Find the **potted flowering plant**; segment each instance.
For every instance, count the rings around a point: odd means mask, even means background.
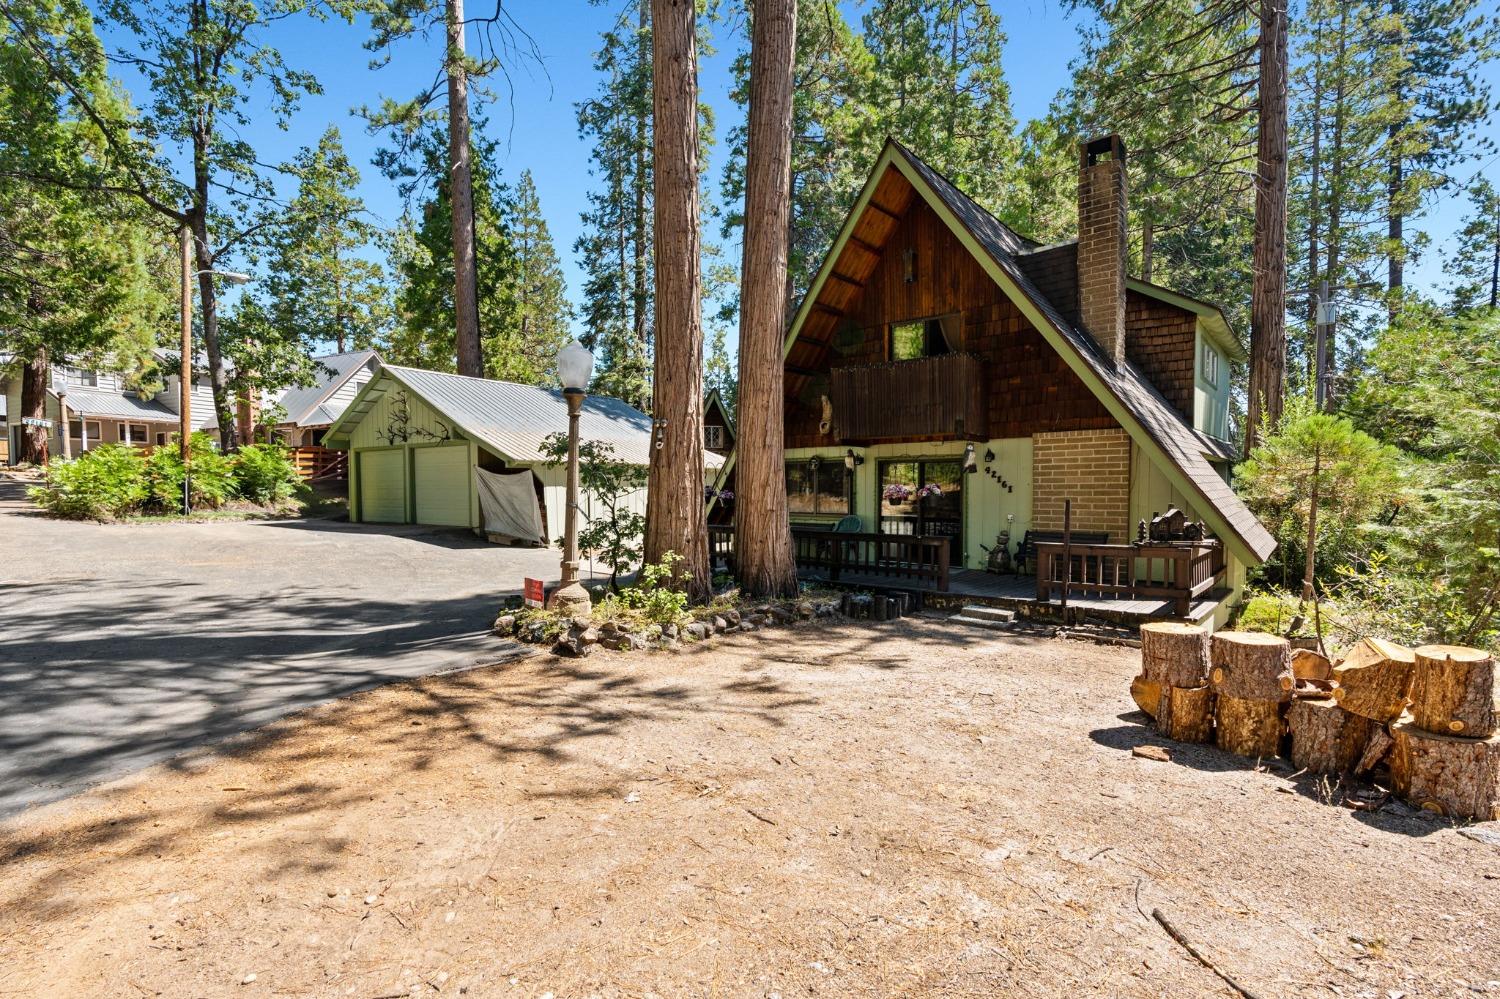
[[[909,486],[903,483],[890,483],[885,486],[882,492],[882,496],[885,501],[892,504],[898,504],[906,502],[914,495],[915,491]]]

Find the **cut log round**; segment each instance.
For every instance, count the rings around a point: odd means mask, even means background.
[[[1160,684],[1147,679],[1143,674],[1132,679],[1131,686],[1131,694],[1134,701],[1142,711],[1154,719],[1157,713],[1161,692]]]
[[[1210,678],[1217,694],[1233,698],[1276,701],[1289,699],[1295,684],[1291,663],[1291,650],[1287,640],[1278,636],[1257,632],[1219,632],[1212,637]]]
[[[1218,746],[1230,752],[1249,757],[1265,757],[1278,755],[1285,726],[1282,716],[1282,704],[1277,701],[1233,697],[1220,694],[1216,698],[1214,711],[1216,739]]]
[[[1141,628],[1142,676],[1160,686],[1197,687],[1206,683],[1209,664],[1209,634],[1203,627],[1182,622],[1164,621],[1144,624]]]
[[[1213,724],[1212,702],[1213,696],[1212,688],[1206,685],[1192,688],[1174,687],[1162,687],[1156,722],[1158,732],[1171,739],[1181,742],[1205,743],[1211,741]]]
[[[1371,733],[1378,724],[1368,719],[1345,712],[1331,697],[1317,700],[1296,700],[1288,710],[1287,721],[1292,739],[1291,760],[1296,767],[1313,773],[1342,774],[1354,769],[1369,742]]]
[[[1485,821],[1500,819],[1500,733],[1481,739],[1434,733],[1418,728],[1412,718],[1404,718],[1390,727],[1393,740],[1390,763],[1393,790],[1411,804],[1451,818],[1467,818]]]
[[[1458,646],[1428,645],[1414,650],[1415,663],[1411,691],[1411,713],[1416,726],[1423,730],[1483,738],[1497,731],[1496,702],[1496,665],[1492,655],[1482,650]]]
[[[1327,657],[1316,651],[1307,649],[1294,649],[1292,653],[1292,668],[1296,680],[1326,681],[1332,678],[1332,665]]]
[[[1414,660],[1413,651],[1379,639],[1360,640],[1332,672],[1336,687],[1334,697],[1346,711],[1381,722],[1389,722],[1399,717],[1405,707],[1411,682]]]
[[[1355,767],[1355,774],[1364,773],[1379,764],[1388,754],[1393,744],[1393,740],[1386,726],[1375,723],[1367,744],[1364,749]]]

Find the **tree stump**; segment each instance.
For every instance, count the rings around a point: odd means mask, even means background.
[[[1214,713],[1217,746],[1230,752],[1249,757],[1278,756],[1282,735],[1285,728],[1281,713],[1282,704],[1275,700],[1248,699],[1219,694],[1216,699]]]
[[[1286,639],[1260,632],[1221,632],[1212,636],[1210,679],[1218,695],[1238,699],[1273,701],[1288,700],[1295,683],[1291,662],[1291,649]]]
[[[1209,665],[1209,634],[1203,627],[1175,621],[1145,623],[1141,628],[1142,676],[1164,688],[1170,686],[1191,688],[1201,686],[1206,682]]]
[[[1294,649],[1292,653],[1292,667],[1295,678],[1299,681],[1326,681],[1332,678],[1332,666],[1327,657],[1316,651],[1307,649]]]
[[[1296,767],[1313,773],[1342,774],[1354,769],[1370,740],[1370,734],[1377,724],[1369,719],[1346,712],[1331,698],[1313,700],[1296,700],[1288,710],[1287,721],[1292,739],[1291,760]]]
[[[1154,719],[1158,710],[1161,693],[1161,685],[1146,678],[1144,674],[1131,679],[1131,695],[1140,710]]]
[[[1206,743],[1211,741],[1213,718],[1212,708],[1213,698],[1212,688],[1205,685],[1193,688],[1175,687],[1163,687],[1156,716],[1157,731],[1168,738],[1181,742]]]
[[[1442,732],[1483,739],[1497,731],[1495,695],[1496,668],[1494,658],[1482,650],[1457,646],[1429,645],[1414,650],[1415,663],[1411,691],[1411,711],[1416,727],[1431,732]]]
[[[1389,722],[1399,717],[1405,707],[1412,677],[1414,657],[1412,650],[1378,639],[1368,638],[1359,641],[1333,670],[1334,681],[1338,684],[1334,691],[1334,697],[1345,711],[1381,722]]]
[[[1484,821],[1500,819],[1500,733],[1481,739],[1435,733],[1418,728],[1413,719],[1407,718],[1390,726],[1394,744],[1389,758],[1393,790],[1411,804],[1451,818],[1469,818]]]

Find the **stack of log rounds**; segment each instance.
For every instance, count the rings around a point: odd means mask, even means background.
[[[1174,621],[1146,623],[1141,629],[1142,673],[1132,685],[1132,695],[1155,720],[1158,731],[1169,738],[1184,742],[1208,742],[1212,731],[1212,691],[1207,685],[1210,641],[1208,631],[1201,626]]]
[[[1379,639],[1367,638],[1357,643],[1333,670],[1334,697],[1341,707],[1348,712],[1382,723],[1393,721],[1404,712],[1412,679],[1414,655],[1411,650]]]
[[[1210,648],[1210,681],[1216,698],[1215,713],[1216,742],[1222,749],[1241,755],[1254,757],[1275,756],[1280,752],[1281,738],[1284,732],[1283,707],[1295,685],[1290,645],[1286,639],[1265,633],[1232,631],[1214,634]]]
[[[1415,727],[1431,732],[1485,738],[1497,732],[1495,659],[1482,650],[1457,646],[1429,645],[1414,650],[1415,665],[1411,693],[1411,713]]]
[[[1343,774],[1355,769],[1369,743],[1372,732],[1380,726],[1369,719],[1346,712],[1331,698],[1294,700],[1287,713],[1287,720],[1292,739],[1291,760],[1298,769],[1317,774]]]
[[[1389,763],[1393,790],[1412,804],[1451,818],[1464,818],[1484,821],[1500,819],[1500,733],[1484,738],[1463,737],[1427,731],[1418,727],[1414,718],[1406,717],[1390,726],[1393,741]]]

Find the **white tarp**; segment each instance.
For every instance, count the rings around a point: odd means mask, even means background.
[[[545,544],[542,521],[532,475],[530,469],[522,469],[512,473],[497,473],[475,468],[485,532],[530,543]]]

